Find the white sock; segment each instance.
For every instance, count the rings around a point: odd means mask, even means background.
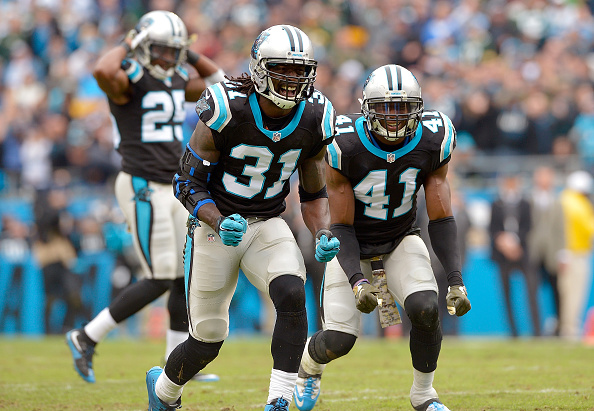
[[[155,392],[160,399],[164,402],[169,405],[174,405],[179,398],[181,397],[184,386],[173,383],[167,376],[164,371],[163,371],[157,380],[155,386]]]
[[[273,400],[282,397],[290,404],[292,400],[293,391],[297,378],[297,373],[289,373],[276,369],[272,369],[269,388],[269,393],[267,403],[269,403]]]
[[[104,308],[98,315],[87,324],[84,328],[85,333],[89,336],[89,338],[97,343],[101,342],[109,332],[116,328],[117,324],[110,313],[108,308]]]
[[[188,337],[189,333],[187,332],[173,331],[175,330],[168,329],[166,332],[166,345],[165,362],[173,350],[181,343],[185,341]]]
[[[311,375],[315,375],[322,374],[326,365],[327,364],[320,364],[311,358],[308,348],[311,338],[310,336],[307,341],[303,354],[301,362],[301,366],[305,372]]]
[[[413,368],[413,374],[414,378],[412,386],[410,392],[410,399],[413,406],[417,406],[432,398],[437,398],[438,396],[436,391],[432,385],[434,378],[434,371],[429,373],[424,373],[417,370]]]

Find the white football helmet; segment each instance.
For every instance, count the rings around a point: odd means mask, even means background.
[[[288,25],[277,25],[264,30],[256,39],[251,50],[251,59],[249,68],[256,91],[263,96],[269,99],[280,108],[285,109],[292,108],[299,102],[310,97],[313,92],[313,86],[316,76],[317,62],[314,58],[313,46],[309,38],[301,29]],[[289,75],[274,71],[274,66],[289,65],[301,66],[296,68],[296,75]]]
[[[186,61],[187,56],[188,40],[188,35],[186,27],[182,20],[174,13],[167,11],[157,10],[159,11],[152,11],[142,16],[135,28],[137,37],[131,41],[136,46],[134,49],[135,56],[141,65],[145,66],[153,76],[160,79],[164,79],[172,76],[176,68],[181,64]],[[157,58],[166,63],[165,67],[154,63]],[[167,49],[174,49],[172,53],[162,53]],[[134,40],[141,41],[136,45]]]
[[[423,112],[423,101],[421,95],[421,88],[415,76],[408,70],[398,65],[390,64],[379,67],[368,76],[363,88],[363,99],[360,100],[362,112],[370,127],[374,132],[382,136],[389,141],[396,141],[402,138],[411,136],[415,133]]]

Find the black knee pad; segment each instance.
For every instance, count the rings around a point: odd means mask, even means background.
[[[303,281],[301,278],[291,275],[282,275],[271,282],[269,286],[269,294],[277,312],[299,312],[305,310],[305,290]]]
[[[217,357],[223,341],[215,343],[209,343],[198,341],[190,335],[187,340],[177,346],[169,356],[165,369],[165,373],[170,380],[176,384],[182,385],[189,381],[192,377]]]
[[[188,314],[186,306],[185,285],[184,277],[182,277],[171,281],[170,292],[167,305],[170,318],[170,323],[169,328],[174,331],[179,331],[184,332],[188,331]]]
[[[409,343],[413,366],[417,370],[427,373],[435,370],[441,347],[442,335],[439,319],[437,294],[433,291],[422,291],[411,294],[405,301],[405,310],[411,322],[410,341]]]
[[[428,332],[435,331],[439,326],[439,317],[437,293],[433,291],[421,291],[412,294],[407,297],[404,303],[404,307],[413,327]]]
[[[335,359],[348,354],[356,342],[357,337],[350,334],[338,331],[327,330],[325,331],[318,331],[312,336],[308,349],[309,354],[318,364],[326,364]]]

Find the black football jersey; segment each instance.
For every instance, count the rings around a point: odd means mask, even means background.
[[[425,111],[414,136],[404,145],[392,152],[384,151],[372,142],[364,117],[360,114],[344,115],[338,116],[334,141],[328,148],[326,159],[329,165],[348,178],[354,190],[355,206],[354,227],[363,258],[392,251],[404,236],[416,231],[416,195],[423,184],[427,175],[448,162],[456,144],[456,132],[449,118],[443,113],[436,111]]]
[[[330,100],[316,90],[310,99],[301,102],[296,105],[292,118],[285,127],[278,131],[266,130],[256,93],[252,93],[248,96],[235,90],[233,83],[221,82],[207,88],[195,107],[200,118],[212,131],[216,148],[220,151],[220,158],[210,177],[208,188],[218,208],[223,215],[238,213],[244,217],[275,217],[285,210],[285,199],[290,189],[289,178],[305,160],[318,154],[333,139],[335,122],[335,112]]]
[[[147,69],[134,60],[123,60],[122,66],[129,78],[132,88],[131,100],[123,105],[118,105],[109,99],[109,104],[114,125],[115,147],[122,157],[122,170],[132,175],[159,182],[169,184],[178,168],[178,163],[182,153],[183,130],[182,125],[185,118],[185,88],[189,78],[187,72],[180,67],[170,79],[162,81],[151,76]]]

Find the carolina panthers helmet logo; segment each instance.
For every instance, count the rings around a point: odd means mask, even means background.
[[[368,84],[374,76],[375,74],[373,71],[367,78],[365,81],[364,86],[363,84],[363,89],[365,89]]]
[[[270,33],[266,31],[263,31],[256,39],[252,47],[251,52],[251,56],[252,58],[257,59],[257,55],[260,47],[263,42],[270,36]]]
[[[135,194],[134,199],[135,201],[146,202],[150,202],[150,198],[153,191],[151,188],[147,187],[142,187],[142,188],[138,190]]]
[[[147,17],[143,19],[141,19],[138,23],[135,28],[136,31],[139,32],[144,29],[145,29],[153,24],[154,20],[152,17]]]

